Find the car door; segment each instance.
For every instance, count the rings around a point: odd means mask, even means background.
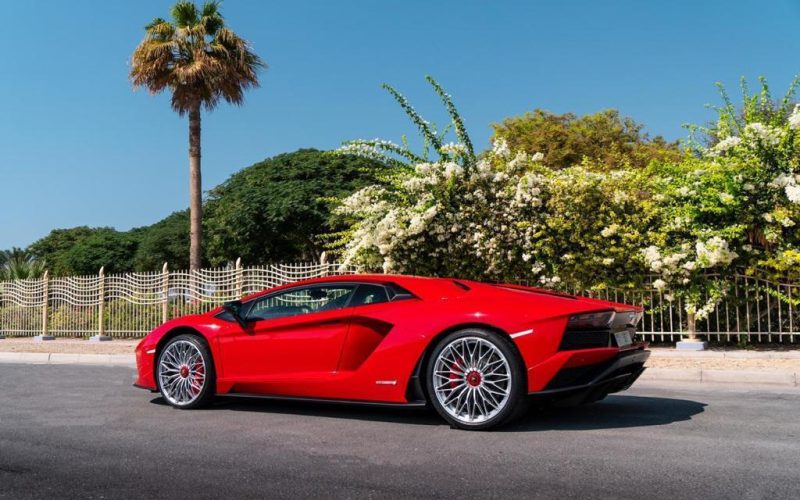
[[[257,298],[244,304],[242,310],[248,326],[231,328],[230,333],[222,337],[220,348],[226,378],[241,386],[240,390],[265,391],[276,394],[283,393],[280,385],[272,386],[263,384],[274,382],[311,381],[329,377],[335,372],[349,324],[348,320],[352,311],[347,306],[356,288],[355,284],[330,283],[292,288]]]

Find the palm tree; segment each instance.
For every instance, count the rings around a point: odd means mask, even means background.
[[[41,277],[44,273],[45,269],[45,265],[44,261],[36,259],[31,253],[26,250],[15,247],[10,250],[0,252],[0,280],[12,280],[34,278]]]
[[[130,78],[135,89],[145,87],[153,95],[168,89],[172,93],[171,106],[180,116],[189,115],[190,218],[190,270],[200,269],[202,263],[202,213],[201,152],[201,107],[212,111],[221,100],[239,106],[243,101],[245,89],[258,86],[257,71],[266,66],[252,50],[248,42],[226,27],[217,1],[205,2],[200,10],[190,1],[178,1],[171,10],[172,22],[158,17],[145,27],[146,35],[132,55]]]

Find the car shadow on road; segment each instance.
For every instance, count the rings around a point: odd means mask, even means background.
[[[498,430],[509,432],[530,432],[560,430],[569,431],[612,429],[665,425],[688,420],[704,411],[707,404],[690,400],[660,397],[631,396],[625,395],[617,396],[613,395],[596,404],[567,408],[536,408],[517,421]],[[433,410],[423,408],[400,408],[365,406],[343,403],[325,403],[233,397],[220,397],[208,410],[215,411],[237,411],[252,412],[385,422],[409,425],[447,425]],[[155,404],[167,405],[160,396],[150,401]]]
[[[364,405],[342,402],[328,402],[296,401],[254,397],[238,397],[218,396],[213,404],[206,410],[215,411],[236,411],[319,417],[326,418],[372,421],[419,425],[444,425],[443,420],[436,415],[434,411],[423,407],[388,407]],[[168,405],[162,398],[157,396],[150,403],[161,405]]]
[[[565,408],[534,409],[521,419],[500,430],[514,432],[564,430],[595,430],[667,425],[672,423],[691,420],[694,416],[703,412],[707,404],[691,400],[671,398],[624,395],[612,395],[602,401],[589,405]]]

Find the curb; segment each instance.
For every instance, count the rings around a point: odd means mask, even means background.
[[[656,358],[708,358],[749,359],[800,359],[800,351],[795,350],[791,351],[680,351],[673,349],[655,348],[651,348],[651,357]]]
[[[135,367],[135,355],[131,354],[83,354],[61,353],[39,353],[17,352],[0,352],[0,363],[48,364],[72,364],[106,366],[118,366]]]
[[[649,368],[641,375],[641,380],[654,381],[672,381],[706,383],[728,383],[789,386],[794,387],[800,385],[800,374],[794,372],[776,371],[730,370],[706,369],[695,368],[687,369],[665,368]]]

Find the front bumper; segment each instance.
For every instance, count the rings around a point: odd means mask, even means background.
[[[135,352],[138,376],[134,386],[152,391],[157,390],[154,374],[154,361],[155,347],[150,345],[143,340],[137,347]]]
[[[645,369],[644,365],[651,353],[642,345],[635,348],[620,351],[618,355],[605,362],[580,366],[562,368],[543,389],[530,394],[534,398],[543,402],[562,402],[570,404],[583,404],[599,400],[611,393],[619,392],[627,389],[638,379]]]

